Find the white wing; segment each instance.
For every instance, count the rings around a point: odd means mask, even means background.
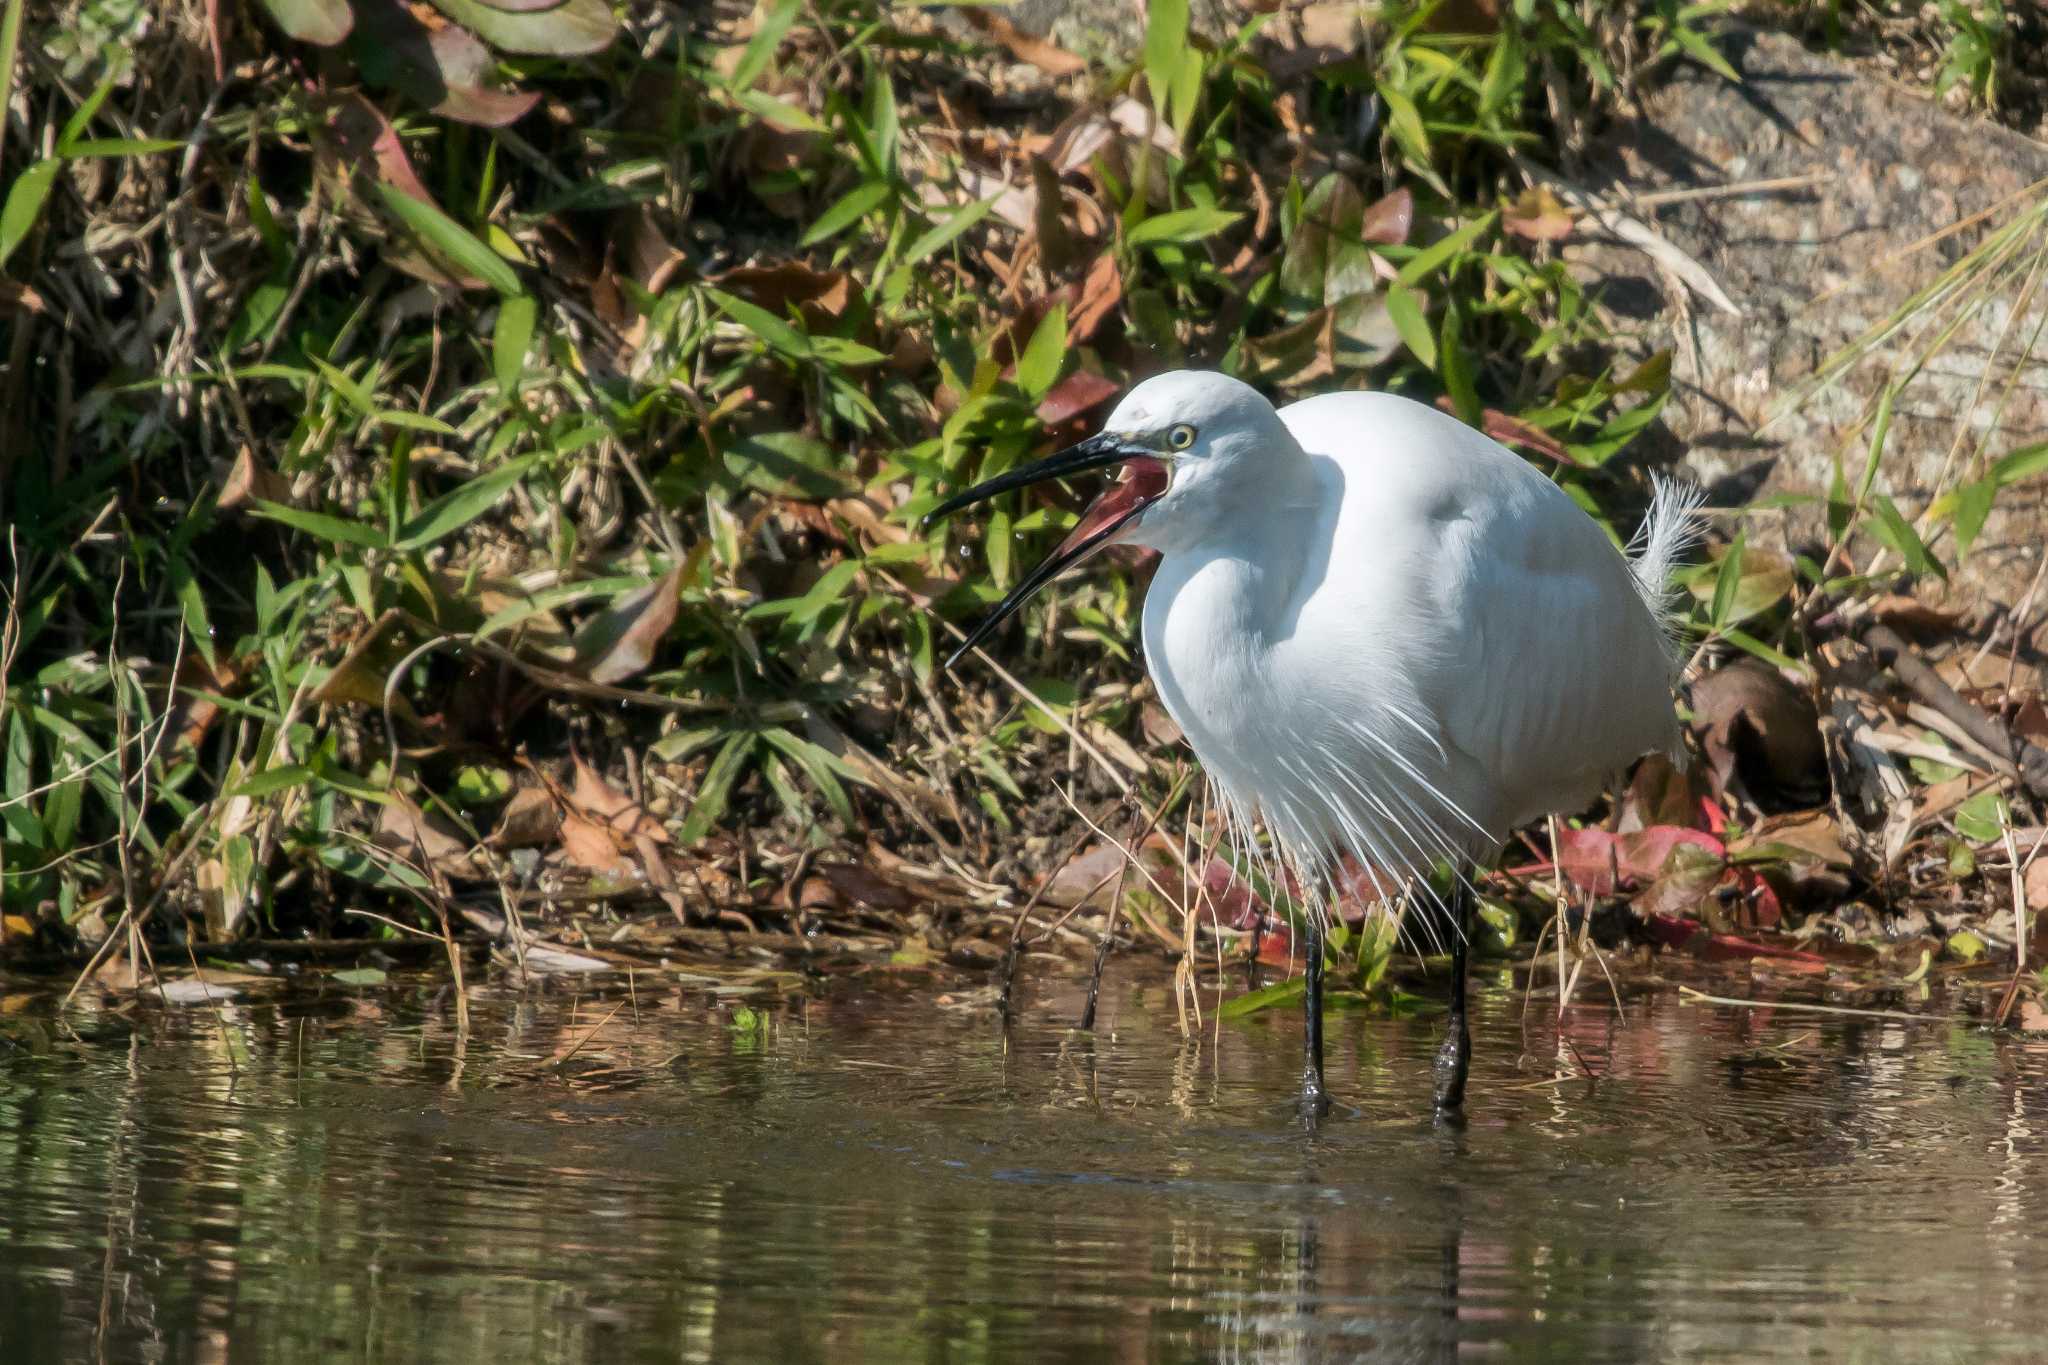
[[[1343,393],[1307,400],[1280,411],[1304,449],[1330,461],[1342,496],[1326,576],[1336,593],[1303,584],[1304,616],[1290,646],[1319,677],[1346,676],[1336,662],[1348,659],[1357,707],[1398,707],[1406,718],[1437,728],[1444,795],[1498,834],[1547,812],[1576,809],[1589,800],[1608,775],[1642,753],[1676,743],[1666,648],[1658,621],[1638,592],[1627,559],[1569,496],[1514,454],[1445,413],[1391,394]]]

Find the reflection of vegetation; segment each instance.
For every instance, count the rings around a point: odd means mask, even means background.
[[[1344,1160],[1317,1159],[1270,1102],[1298,1066],[1298,1038],[1251,1019],[1198,1042],[1178,1109],[1161,1103],[1181,1063],[1163,990],[1109,1001],[1118,1036],[1090,1047],[1059,1027],[1074,999],[1028,1013],[1007,1048],[979,1022],[938,1020],[918,997],[824,998],[757,1054],[730,1054],[713,1004],[656,1010],[643,982],[640,1007],[591,1032],[616,1001],[478,1001],[470,1042],[460,1044],[428,986],[371,993],[345,1014],[314,1005],[148,1016],[140,1050],[88,1011],[42,1056],[0,1045],[0,1336],[19,1360],[194,1358],[225,1342],[229,1358],[271,1361],[986,1360],[1313,1354],[1333,1342],[1435,1342],[1448,1324],[1466,1338],[1585,1358],[1828,1353],[1935,1358],[1948,1343],[2016,1351],[2033,1318],[1960,1321],[1940,1305],[1982,1299],[2037,1253],[2020,1215],[2038,1198],[2039,1139],[2027,1126],[2040,1063],[1972,1028],[1705,1010],[1661,998],[1632,1003],[1626,1027],[1588,1015],[1565,1042],[1533,1011],[1527,1060],[1516,1062],[1517,1002],[1484,995],[1487,1148],[1418,1140],[1410,1125],[1356,1122],[1326,1134]],[[1332,1024],[1363,1104],[1424,1081],[1434,1026],[1354,1017]],[[571,1054],[642,1082],[624,1097],[547,1064]],[[1551,1049],[1603,1072],[1542,1086]],[[227,1066],[222,1029],[247,1050],[238,1076]],[[1848,1198],[1870,1188],[1912,1190],[1913,1199]],[[1772,1246],[1767,1289],[1758,1289],[1758,1242]],[[1448,1291],[1485,1312],[1446,1313]]]

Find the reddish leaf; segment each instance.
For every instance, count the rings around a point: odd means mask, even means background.
[[[340,157],[346,170],[372,169],[379,179],[425,203],[437,204],[413,169],[393,126],[371,102],[359,94],[350,93],[329,97],[322,126],[328,146]]]
[[[1716,859],[1724,859],[1727,851],[1721,841],[1699,830],[1661,824],[1627,834],[1615,834],[1599,829],[1559,829],[1557,857],[1563,875],[1582,891],[1596,895],[1610,895],[1624,885],[1645,883],[1659,876],[1675,850],[1682,845],[1699,848]]]
[[[1398,245],[1406,242],[1412,230],[1414,209],[1412,193],[1404,187],[1395,190],[1365,208],[1359,231],[1361,239],[1370,243]]]
[[[374,85],[394,87],[443,116],[483,126],[505,126],[532,110],[540,95],[497,90],[489,84],[497,65],[489,50],[466,30],[432,15],[433,22],[424,22],[417,12],[396,0],[351,0],[358,18],[352,50],[365,77]]]
[[[1521,448],[1568,466],[1576,466],[1578,462],[1561,443],[1542,430],[1520,419],[1488,407],[1482,414],[1481,427],[1490,438],[1504,445]],[[1440,396],[1434,404],[1444,412],[1456,415],[1456,405],[1450,396]]]
[[[1540,186],[1526,190],[1503,209],[1502,225],[1506,231],[1531,240],[1560,241],[1570,236],[1574,226],[1573,216],[1563,203],[1548,189]]]
[[[1057,427],[1093,409],[1121,390],[1115,382],[1089,370],[1077,370],[1052,388],[1036,409],[1038,419],[1048,427]]]

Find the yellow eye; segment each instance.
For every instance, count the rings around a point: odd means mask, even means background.
[[[1184,451],[1192,447],[1196,438],[1196,431],[1191,425],[1179,424],[1170,429],[1167,438],[1169,447],[1176,451]]]

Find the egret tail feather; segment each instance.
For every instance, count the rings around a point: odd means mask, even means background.
[[[1685,660],[1680,637],[1681,625],[1671,578],[1674,568],[1698,542],[1704,532],[1704,520],[1699,514],[1705,498],[1704,490],[1689,481],[1652,476],[1653,495],[1648,513],[1629,550],[1630,565],[1639,593],[1650,608],[1666,640],[1668,657],[1674,676]]]

